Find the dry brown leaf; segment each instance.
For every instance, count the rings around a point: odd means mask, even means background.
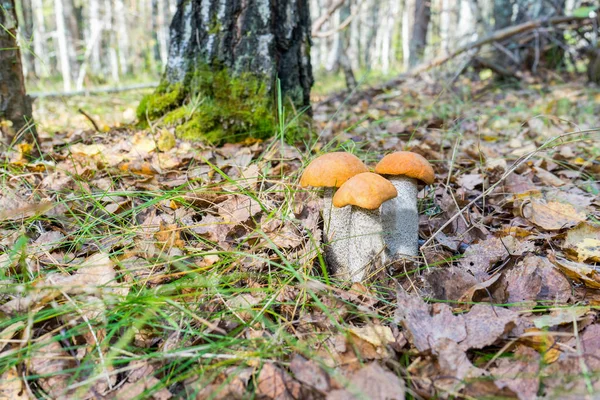
[[[395,342],[395,339],[391,329],[387,326],[375,325],[369,325],[361,327],[353,327],[348,330],[357,337],[377,347],[382,347]]]
[[[571,286],[567,279],[551,264],[547,258],[538,256],[531,254],[527,254],[519,263],[503,273],[501,285],[506,288],[507,297],[504,301],[511,303],[526,303],[525,305],[531,306],[538,301],[549,301],[556,302],[560,304],[565,303],[571,296]]]
[[[485,240],[471,246],[465,251],[463,259],[460,262],[460,267],[471,272],[474,276],[480,280],[486,280],[489,275],[489,271],[492,266],[498,262],[512,256],[519,256],[534,249],[534,244],[530,241],[517,239],[512,236],[499,237],[491,236]]]
[[[59,274],[50,274],[41,281],[37,282],[33,291],[22,297],[18,297],[0,306],[0,310],[8,314],[12,314],[20,312],[24,312],[35,307],[40,307],[57,297],[63,292],[70,294],[79,294],[94,290],[95,295],[106,293],[113,293],[119,295],[125,295],[128,289],[115,287],[119,284],[115,281],[116,275],[114,268],[114,264],[107,254],[99,252],[91,256],[82,263],[73,275]]]
[[[263,365],[260,373],[257,379],[257,385],[256,392],[259,398],[277,400],[296,400],[302,398],[302,391],[301,384],[295,380],[280,368],[269,363]]]
[[[494,382],[497,387],[501,389],[506,388],[510,389],[520,400],[533,400],[538,398],[537,394],[539,387],[539,381],[540,357],[534,350],[527,347],[520,346],[514,354],[514,359],[502,358],[497,361],[497,367],[492,368],[490,372],[493,376],[495,380]]]
[[[405,396],[405,385],[403,379],[389,371],[384,369],[376,363],[371,363],[353,374],[350,378],[344,390],[334,390],[328,394],[327,400],[357,400],[361,399],[380,400],[404,400]]]
[[[543,183],[546,185],[558,187],[565,185],[565,182],[561,179],[552,173],[541,168],[537,167],[534,170],[537,176],[541,181]]]
[[[567,277],[584,283],[587,287],[595,289],[600,289],[600,273],[592,266],[578,262],[574,262],[561,257],[557,257],[554,253],[550,253],[548,257],[550,261],[560,269]]]
[[[546,363],[550,364],[558,360],[561,352],[556,346],[556,341],[550,332],[544,331],[537,328],[529,328],[525,330],[525,334],[519,339],[519,343],[532,348],[541,354]]]
[[[466,189],[467,190],[474,190],[476,186],[483,184],[484,180],[482,174],[464,174],[459,178],[457,183],[462,187]]]
[[[547,202],[538,198],[531,198],[529,202],[525,203],[522,208],[522,215],[531,222],[540,227],[547,230],[558,230],[570,227],[586,220],[586,213],[579,211],[571,204],[554,201]]]
[[[38,339],[35,346],[32,351],[31,358],[28,367],[31,374],[40,376],[37,380],[38,384],[53,398],[68,398],[67,388],[72,378],[70,372],[62,372],[76,366],[75,360],[62,347],[58,341],[49,334],[46,334]]]
[[[173,247],[181,248],[185,248],[185,243],[181,238],[181,230],[177,224],[166,224],[161,221],[159,231],[154,234],[154,236],[161,248],[169,249]]]
[[[325,393],[329,391],[331,386],[329,375],[313,360],[308,360],[297,354],[292,359],[290,365],[290,369],[297,380],[317,390]]]
[[[226,302],[227,307],[236,315],[241,319],[246,322],[251,321],[254,317],[254,313],[250,312],[251,309],[258,304],[264,299],[264,293],[260,292],[255,294],[247,293],[243,293],[229,298]]]
[[[224,221],[234,224],[237,224],[245,222],[262,210],[258,202],[248,196],[240,195],[234,195],[229,199],[221,203],[217,207],[217,211]]]
[[[0,400],[27,400],[30,398],[26,389],[23,384],[23,382],[19,376],[16,367],[12,367],[7,369],[4,373],[0,375]]]
[[[173,395],[164,387],[157,390],[156,389],[157,384],[160,384],[160,380],[153,375],[155,372],[155,368],[143,361],[132,362],[132,366],[136,367],[128,377],[126,383],[118,389],[115,395],[115,400],[130,400],[142,397],[145,399],[160,400],[169,400]],[[148,395],[149,389],[154,389],[152,395]]]
[[[518,312],[509,309],[480,304],[475,304],[468,313],[464,315],[464,320],[467,334],[465,339],[460,342],[460,348],[464,350],[473,349],[481,349],[493,344],[502,336],[508,333],[515,325],[518,318]]]
[[[566,237],[562,247],[571,251],[577,255],[579,263],[589,260],[600,262],[600,227],[598,224],[586,223],[580,223],[579,225],[567,231]]]

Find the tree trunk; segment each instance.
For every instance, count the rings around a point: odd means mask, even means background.
[[[31,45],[33,37],[33,21],[31,0],[22,0],[20,10],[21,11],[19,24],[21,28],[20,30],[21,36],[24,40],[21,46],[25,50],[22,52],[23,62],[23,67],[24,75],[28,77],[35,77],[35,70],[34,66],[35,60],[34,54],[31,48]]]
[[[0,9],[0,47],[0,133],[4,142],[9,143],[23,140],[30,141],[37,141],[37,133],[32,120],[32,114],[31,103],[26,94],[20,52],[16,42],[17,22],[14,0],[4,0]]]
[[[427,45],[427,36],[431,15],[431,4],[429,0],[416,0],[415,5],[415,14],[412,37],[410,44],[409,62],[410,68],[422,61],[426,45]]]
[[[46,34],[42,0],[32,0],[32,6],[35,19],[33,41],[33,47],[35,55],[34,61],[35,75],[38,77],[44,77],[48,76],[48,68],[42,60],[47,60],[46,55]]]
[[[64,5],[63,0],[55,0],[56,33],[58,44],[58,55],[61,72],[63,80],[63,87],[65,91],[71,91],[71,66],[69,58],[67,31],[64,18]]]
[[[281,86],[281,99],[287,110],[308,111],[310,106],[309,95],[313,80],[309,54],[310,42],[310,20],[307,0],[250,0],[243,2],[235,0],[180,0],[171,24],[169,56],[163,81],[156,93],[144,99],[138,109],[138,116],[142,121],[159,118],[170,111],[165,120],[175,122],[177,135],[192,140],[205,140],[209,142],[236,141],[249,137],[262,138],[274,135],[276,125],[274,112],[277,101],[277,87]],[[198,102],[193,118],[181,111],[176,110],[187,98]]]

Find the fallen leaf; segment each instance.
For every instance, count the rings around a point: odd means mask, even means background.
[[[76,367],[75,361],[62,347],[58,341],[49,334],[45,334],[39,338],[32,350],[29,366],[29,372],[34,375],[38,375],[37,381],[41,388],[45,390],[52,398],[68,398],[68,393],[67,389],[72,379],[71,373],[64,372]]]
[[[308,360],[297,354],[292,359],[290,365],[290,369],[297,380],[317,390],[325,393],[329,391],[331,386],[329,375],[314,360]]]
[[[16,367],[12,367],[8,368],[5,372],[0,375],[0,400],[28,400],[29,398],[28,393],[26,389],[23,384],[23,382],[19,376]]]
[[[533,400],[538,398],[537,395],[539,389],[540,373],[539,375],[540,366],[539,355],[532,349],[522,346],[517,349],[511,359],[501,358],[497,361],[497,366],[491,369],[490,372],[494,378],[494,382],[497,387],[501,389],[506,388],[510,389],[520,400]]]
[[[571,324],[579,321],[590,311],[590,307],[577,306],[577,307],[562,308],[550,311],[550,314],[537,317],[532,320],[536,328],[540,329],[552,327],[565,324]]]
[[[384,369],[376,363],[371,363],[353,374],[349,379],[345,389],[341,390],[334,390],[327,395],[327,400],[357,400],[361,399],[380,400],[405,400],[405,385],[403,380],[398,376]]]
[[[270,363],[267,363],[263,365],[260,373],[257,378],[256,394],[262,399],[285,400],[296,400],[302,398],[302,391],[300,383],[294,379],[282,369]]]
[[[458,179],[457,183],[462,187],[468,190],[474,190],[475,187],[484,183],[483,174],[464,174]]]
[[[550,261],[560,269],[567,277],[584,283],[587,287],[595,289],[600,289],[600,272],[593,267],[589,265],[578,262],[574,262],[561,257],[557,257],[554,253],[550,253],[548,257]]]
[[[251,217],[252,217],[262,210],[258,202],[248,196],[240,195],[234,195],[229,199],[221,203],[217,207],[217,211],[224,221],[235,224],[246,222]]]
[[[560,351],[556,346],[556,341],[550,332],[544,331],[537,328],[528,328],[523,335],[519,338],[519,342],[535,350],[542,355],[545,362],[549,364],[555,362],[560,356]]]
[[[570,227],[586,220],[586,213],[577,211],[573,205],[554,201],[547,202],[538,198],[531,198],[529,202],[525,203],[522,208],[523,217],[529,220],[536,225],[547,230],[558,230]]]
[[[386,326],[376,325],[368,325],[361,327],[353,327],[348,330],[357,337],[368,342],[373,345],[377,347],[385,346],[396,341],[393,334],[391,328]]]

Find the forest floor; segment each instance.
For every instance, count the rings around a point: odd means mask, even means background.
[[[448,88],[436,82],[408,81],[384,93],[370,89],[352,97],[338,96],[313,107],[317,136],[301,147],[289,146],[278,140],[211,147],[175,140],[172,128],[140,130],[124,123],[141,96],[119,96],[113,117],[75,100],[37,102],[36,117],[41,126],[46,161],[27,161],[27,145],[2,154],[0,213],[0,399],[50,398],[343,399],[462,398],[593,398],[600,392],[600,183],[600,90],[578,82],[533,83],[513,88],[463,80]],[[420,192],[422,258],[372,270],[366,283],[352,285],[329,278],[322,256],[320,205],[316,192],[301,189],[297,182],[304,166],[319,153],[336,150],[351,151],[370,165],[394,150],[414,150],[433,162],[437,181]],[[102,126],[114,126],[101,134],[72,121],[81,106]],[[114,105],[115,95],[97,102]]]

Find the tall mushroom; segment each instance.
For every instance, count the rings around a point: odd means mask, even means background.
[[[312,186],[324,188],[322,198],[323,203],[324,237],[326,258],[330,267],[335,274],[343,277],[347,275],[348,271],[347,259],[350,215],[350,207],[336,208],[331,205],[334,191],[352,177],[357,174],[368,171],[367,167],[362,161],[352,154],[343,152],[331,152],[323,155],[313,160],[305,169],[300,181],[302,187]]]
[[[418,180],[422,181],[427,184],[432,184],[434,180],[434,172],[430,163],[423,157],[415,152],[399,151],[386,156],[375,166],[375,172],[382,175],[386,175],[398,192],[398,196],[391,201],[384,204],[382,208],[382,220],[385,240],[389,254],[392,260],[407,256],[418,256],[418,236],[419,220],[417,204]]]
[[[389,181],[379,175],[369,172],[364,172],[354,176],[341,186],[333,197],[334,209],[351,205],[350,236],[348,254],[348,266],[352,281],[358,282],[363,280],[366,271],[372,262],[380,259],[385,262],[385,244],[382,234],[382,222],[379,208],[384,202],[397,196],[397,191]]]

